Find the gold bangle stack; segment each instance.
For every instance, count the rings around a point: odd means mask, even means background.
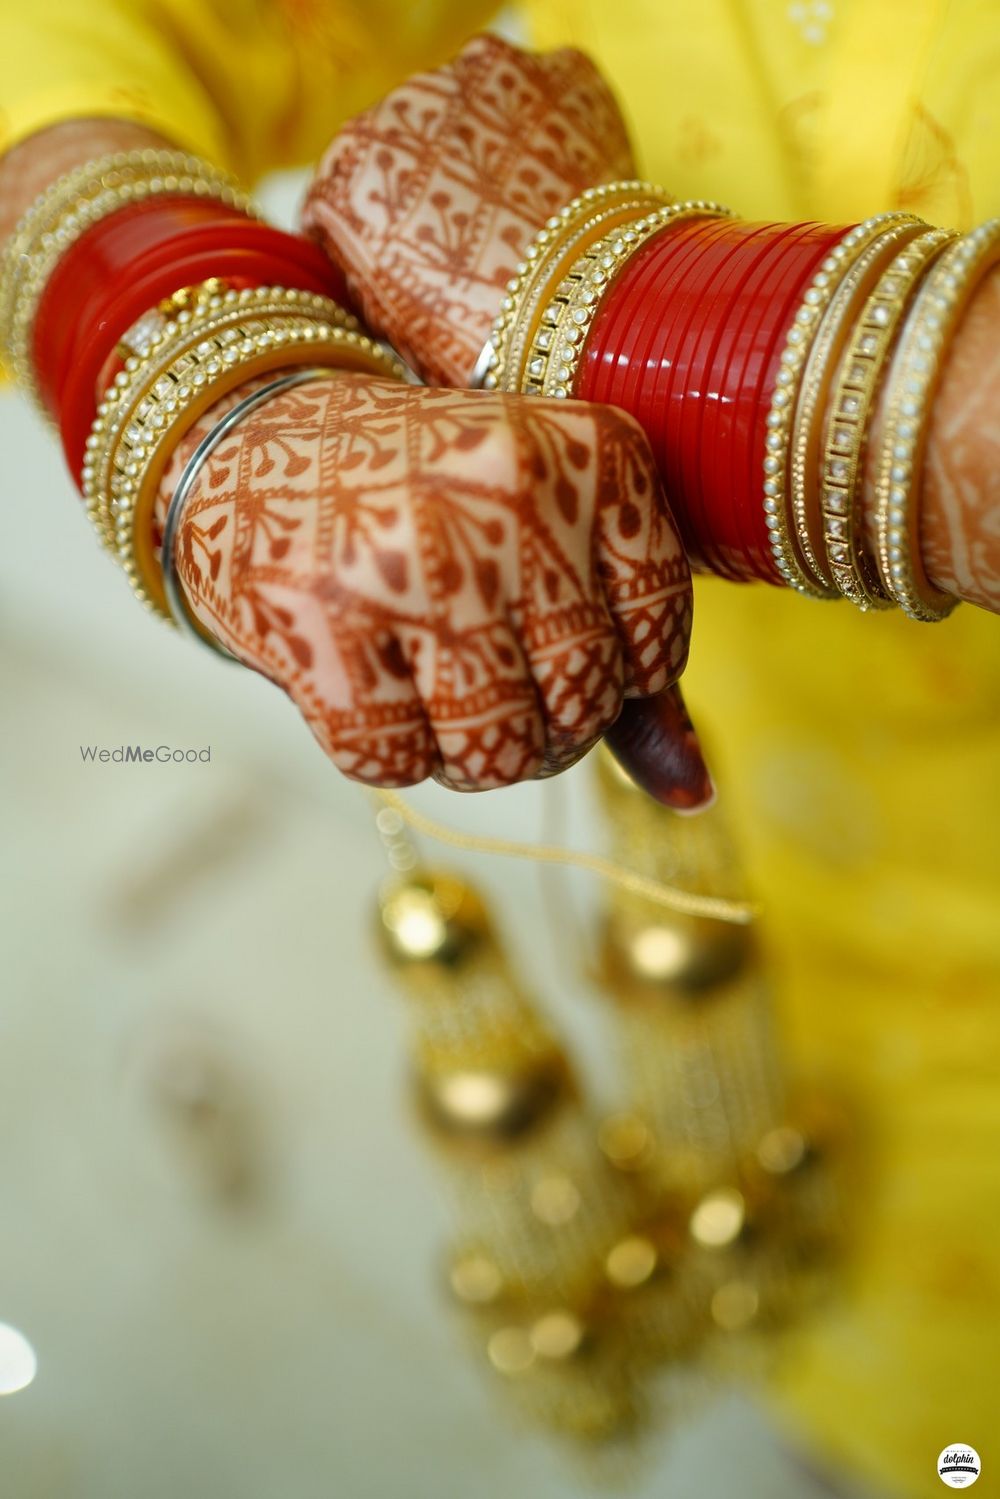
[[[865,548],[861,510],[862,464],[866,437],[881,376],[902,319],[922,276],[954,236],[943,230],[930,230],[911,242],[893,259],[866,302],[836,371],[827,418],[823,452],[823,481],[821,507],[827,567],[839,592],[862,610],[890,607],[892,601],[883,591],[873,561]]]
[[[790,587],[810,597],[831,598],[839,596],[808,523],[814,509],[808,487],[816,445],[814,435],[825,403],[820,399],[829,380],[838,341],[842,339],[860,295],[864,295],[891,249],[905,238],[912,238],[922,226],[920,220],[909,214],[889,213],[872,217],[849,232],[824,260],[804,295],[788,332],[766,421],[769,436],[763,476],[763,505],[776,567]]]
[[[232,178],[197,158],[178,151],[145,149],[98,158],[57,179],[27,210],[8,241],[0,265],[0,347],[7,368],[36,403],[40,405],[30,357],[34,320],[46,285],[61,256],[92,226],[124,207],[157,196],[199,196],[252,213],[252,203]]]
[[[927,576],[921,555],[917,499],[932,400],[939,385],[944,358],[961,316],[986,273],[1000,262],[1000,218],[988,221],[945,250],[916,297],[900,339],[887,386],[879,469],[876,484],[876,545],[879,573],[887,596],[911,618],[928,623],[941,620],[950,613],[958,601],[934,588]]]
[[[792,422],[787,480],[791,513],[787,521],[793,545],[797,545],[809,573],[822,585],[822,597],[841,598],[825,568],[822,521],[818,500],[822,419],[828,402],[833,375],[856,316],[893,252],[916,236],[924,226],[922,221],[907,214],[880,215],[887,226],[864,248],[845,273],[816,330],[806,358]],[[778,490],[766,491],[765,498]]]
[[[259,374],[305,361],[314,366],[365,371],[400,380],[406,376],[402,363],[359,331],[353,319],[330,299],[289,288],[215,291],[200,301],[196,296],[186,309],[145,334],[141,352],[131,354],[101,403],[87,441],[82,483],[85,505],[101,540],[115,554],[139,600],[172,621],[154,546],[152,518],[158,486],[172,450],[203,413],[227,393]]]

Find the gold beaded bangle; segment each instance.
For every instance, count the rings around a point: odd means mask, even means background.
[[[818,494],[822,416],[826,409],[831,382],[856,316],[894,250],[913,239],[924,226],[922,221],[909,215],[882,216],[903,221],[881,231],[850,266],[821,320],[809,350],[792,419],[788,483],[790,506],[789,525],[794,528],[794,539],[809,570],[826,590],[825,597],[841,598],[825,568],[822,523]]]
[[[561,398],[570,396],[589,327],[610,284],[637,250],[660,231],[687,218],[730,217],[731,210],[706,200],[690,200],[667,205],[605,234],[575,262],[541,313],[520,387],[521,393]]]
[[[105,395],[86,444],[81,484],[87,514],[109,549],[116,552],[116,515],[120,507],[111,492],[112,458],[134,410],[136,433],[151,411],[154,398],[173,394],[168,376],[169,367],[188,350],[206,337],[206,331],[225,332],[227,351],[237,342],[226,330],[251,318],[295,313],[354,329],[357,325],[354,319],[330,299],[294,289],[268,288],[219,290],[218,283],[206,283],[177,293],[170,303],[187,298],[188,304],[166,319],[161,310],[145,315],[127,337],[135,339],[135,344]],[[195,384],[200,388],[214,371],[201,371]],[[219,357],[225,363],[233,363],[236,356],[229,351]]]
[[[169,322],[148,356],[120,373],[101,404],[87,445],[88,459],[83,478],[85,501],[99,534],[115,554],[139,599],[167,618],[171,618],[153,542],[152,513],[160,480],[172,450],[203,412],[229,392],[259,374],[304,362],[404,379],[404,367],[384,349],[360,333],[343,326],[341,309],[324,297],[264,288],[192,319],[184,328]]]
[[[860,504],[864,440],[878,381],[898,329],[921,276],[954,237],[950,231],[934,230],[921,234],[894,258],[871,294],[844,353],[834,379],[823,452],[822,510],[826,559],[837,590],[863,610],[889,607],[892,601],[883,590],[865,547]]]
[[[631,179],[588,189],[549,219],[530,244],[508,285],[486,349],[485,369],[481,381],[482,388],[516,391],[520,388],[524,350],[540,302],[563,273],[571,258],[615,223],[670,202],[671,194],[655,184]]]
[[[870,249],[884,254],[887,230],[893,227],[898,235],[903,225],[914,234],[922,221],[908,214],[888,213],[870,218],[849,231],[824,259],[806,291],[788,332],[766,421],[769,437],[763,480],[763,504],[772,554],[779,572],[790,587],[807,596],[826,599],[840,596],[814,554],[805,520],[806,504],[802,496],[801,515],[787,504],[786,488],[792,489],[789,453],[807,383],[805,371],[826,316],[841,293],[849,275],[863,260],[862,253]],[[807,414],[810,423],[816,407]],[[799,485],[800,495],[806,485]]]
[[[1000,262],[1000,219],[992,219],[946,249],[916,297],[893,360],[888,385],[876,495],[876,547],[880,577],[888,595],[911,619],[932,623],[947,617],[959,601],[932,586],[923,564],[920,541],[918,496],[929,422],[929,410],[940,381],[943,360],[960,319],[985,274]]]
[[[197,158],[177,151],[144,150],[101,157],[57,179],[28,209],[8,241],[0,267],[0,345],[9,370],[37,404],[40,404],[30,356],[34,320],[46,285],[60,258],[88,229],[125,206],[157,196],[200,196],[253,213],[252,201],[240,191],[234,180]]]

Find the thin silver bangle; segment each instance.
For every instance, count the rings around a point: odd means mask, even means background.
[[[174,546],[181,513],[205,461],[216,447],[246,415],[276,395],[302,384],[331,376],[332,368],[304,367],[287,372],[244,397],[208,432],[195,449],[184,468],[170,500],[164,524],[161,555],[162,579],[167,602],[174,621],[182,632],[196,638],[202,645],[232,661],[240,661],[237,657],[213,637],[195,625],[187,606],[174,562]]]
[[[484,388],[483,381],[493,366],[496,358],[491,335],[485,344],[476,361],[469,383],[468,388],[474,390],[480,390]]]

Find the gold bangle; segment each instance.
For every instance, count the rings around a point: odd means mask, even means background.
[[[84,477],[85,500],[102,540],[113,550],[137,597],[166,618],[171,618],[153,543],[152,513],[162,473],[176,444],[210,406],[254,376],[301,362],[404,378],[404,367],[382,347],[342,323],[342,310],[326,298],[265,288],[192,319],[184,328],[169,323],[155,348],[155,358],[135,359],[133,368],[121,372],[100,406],[88,443],[88,461]]]
[[[172,384],[168,376],[171,365],[207,334],[224,332],[228,349],[238,342],[225,331],[252,318],[297,313],[355,329],[357,322],[331,299],[293,289],[269,288],[217,290],[217,283],[185,289],[191,293],[191,303],[166,321],[161,314],[148,314],[138,321],[143,333],[104,397],[86,444],[80,483],[87,513],[108,549],[117,551],[116,532],[119,506],[111,492],[112,460],[133,413],[136,433],[145,421],[158,394],[171,396]],[[221,357],[226,364],[234,362],[235,355],[228,353]],[[209,376],[205,370],[196,383],[200,387]],[[198,295],[214,285],[211,295]]]
[[[839,591],[862,610],[890,607],[893,600],[884,592],[864,542],[861,503],[863,450],[873,400],[885,361],[920,278],[954,236],[950,231],[932,230],[918,236],[893,259],[869,297],[837,369],[828,413],[823,455],[822,513],[827,564]]]
[[[808,441],[818,398],[819,379],[807,380],[806,371],[825,328],[831,342],[836,323],[826,321],[836,305],[839,319],[853,302],[856,289],[879,256],[906,231],[915,234],[922,221],[909,214],[887,213],[870,218],[852,229],[826,256],[804,294],[787,335],[767,416],[768,446],[764,464],[763,505],[772,554],[779,572],[790,587],[807,596],[825,599],[840,597],[813,550],[806,518],[805,465],[795,470],[789,462],[790,449]],[[826,360],[816,372],[829,368]],[[791,492],[791,507],[786,490]]]
[[[526,250],[525,257],[509,282],[489,339],[491,354],[482,382],[483,388],[516,391],[520,388],[524,349],[537,306],[560,277],[571,258],[614,223],[672,201],[668,191],[650,182],[629,179],[585,190],[545,223]]]
[[[529,357],[520,388],[522,393],[563,399],[570,395],[589,328],[604,295],[613,280],[639,248],[660,231],[685,219],[732,216],[729,208],[703,200],[690,200],[666,205],[641,218],[612,230],[594,243],[570,269],[541,313],[530,350]]]
[[[77,239],[97,223],[126,206],[158,196],[199,196],[253,213],[253,204],[232,179],[195,157],[176,151],[144,150],[99,158],[59,178],[31,205],[9,238],[0,266],[0,344],[9,370],[37,405],[41,406],[30,355],[34,322],[45,287],[57,263]]]
[[[880,576],[888,596],[913,620],[937,622],[952,612],[959,600],[934,588],[924,569],[920,544],[918,496],[929,422],[929,409],[939,384],[944,358],[960,319],[985,274],[1000,261],[1000,219],[989,220],[946,250],[919,292],[899,342],[890,373],[876,493],[876,546]]]
[[[859,256],[844,277],[821,320],[809,350],[794,411],[788,475],[790,506],[789,525],[794,527],[794,537],[810,570],[828,590],[826,597],[841,597],[826,573],[818,483],[820,466],[821,418],[826,409],[832,379],[858,311],[896,248],[917,236],[924,223],[907,215],[891,216],[907,220],[883,231]]]

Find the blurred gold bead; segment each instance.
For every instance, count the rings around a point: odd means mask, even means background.
[[[474,890],[459,880],[433,871],[408,872],[404,878],[387,882],[380,895],[380,934],[383,947],[390,959],[399,964],[432,963],[454,967],[490,937],[490,925],[484,904]]]
[[[510,1376],[525,1372],[535,1360],[536,1352],[526,1331],[518,1327],[507,1327],[499,1330],[492,1335],[487,1346],[488,1357],[498,1372]]]
[[[620,917],[611,920],[603,943],[603,965],[610,982],[651,991],[659,989],[693,995],[719,986],[736,977],[746,965],[754,947],[751,927],[674,913],[658,915],[637,925]]]
[[[427,1116],[438,1131],[453,1138],[503,1143],[517,1138],[548,1118],[568,1093],[568,1074],[561,1054],[532,1060],[532,1064],[516,1072],[498,1068],[466,1068],[420,1074],[417,1079],[418,1095]]]
[[[641,1235],[633,1235],[620,1241],[611,1248],[606,1259],[606,1270],[608,1278],[613,1284],[622,1289],[633,1289],[647,1282],[657,1268],[658,1258],[656,1247],[649,1239]]]
[[[554,1311],[543,1316],[534,1323],[529,1334],[531,1346],[538,1356],[554,1361],[568,1359],[578,1351],[584,1339],[584,1327],[574,1315],[565,1311]]]
[[[531,1194],[532,1211],[539,1220],[554,1228],[569,1222],[579,1209],[581,1200],[579,1191],[571,1179],[563,1174],[554,1174],[537,1182]]]
[[[470,1255],[455,1262],[451,1268],[450,1281],[453,1292],[458,1299],[471,1304],[484,1305],[496,1300],[503,1288],[503,1278],[497,1265],[485,1255]]]
[[[759,1307],[759,1294],[753,1286],[744,1281],[733,1280],[719,1287],[711,1299],[711,1316],[716,1325],[726,1332],[740,1331],[749,1325],[756,1317]]]
[[[802,1132],[790,1126],[779,1126],[767,1133],[760,1142],[757,1149],[757,1158],[763,1169],[773,1175],[786,1175],[796,1170],[805,1162],[809,1149],[809,1143]]]
[[[689,1226],[691,1234],[697,1243],[706,1248],[722,1248],[731,1246],[740,1236],[746,1224],[746,1205],[742,1194],[734,1188],[720,1188],[709,1193],[698,1203],[691,1215]]]
[[[648,1163],[653,1151],[653,1139],[650,1129],[642,1119],[632,1114],[623,1113],[607,1117],[600,1125],[598,1136],[599,1147],[610,1162],[621,1170],[639,1170]]]

